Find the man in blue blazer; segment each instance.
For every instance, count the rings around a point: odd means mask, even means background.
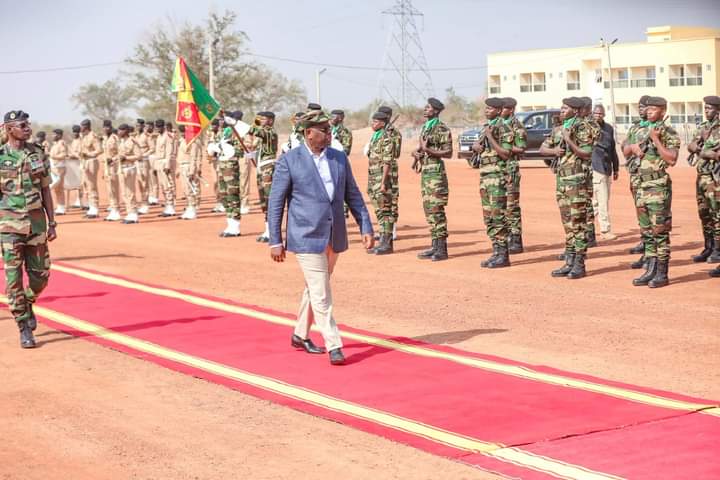
[[[360,227],[364,248],[371,249],[374,243],[372,224],[361,193],[354,179],[348,158],[344,152],[330,148],[331,132],[328,116],[320,109],[307,113],[300,121],[305,133],[305,143],[292,149],[282,156],[276,164],[268,205],[271,257],[275,262],[284,262],[286,250],[295,253],[306,283],[291,344],[311,354],[329,352],[331,365],[339,365],[346,362],[341,349],[342,342],[333,314],[333,303],[330,285],[330,278],[339,254],[349,248],[344,212],[345,202]],[[313,322],[318,325],[325,343],[325,349],[317,347],[308,336]],[[286,203],[287,207],[287,246],[283,244],[281,227]]]

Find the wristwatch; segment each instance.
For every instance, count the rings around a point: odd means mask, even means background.
[[[48,223],[48,227],[53,228],[57,227],[57,222],[55,221],[51,221],[49,222]]]

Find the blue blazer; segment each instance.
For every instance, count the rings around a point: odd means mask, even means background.
[[[300,145],[281,156],[276,163],[268,205],[268,220],[270,236],[270,245],[278,245],[282,243],[282,223],[285,205],[288,204],[287,250],[296,253],[323,253],[329,244],[335,252],[345,251],[348,247],[347,229],[344,214],[344,203],[348,204],[351,213],[359,225],[362,234],[374,234],[369,214],[360,191],[354,179],[349,161],[345,153],[328,147],[325,152],[334,185],[334,198],[329,198],[312,156],[305,145]]]

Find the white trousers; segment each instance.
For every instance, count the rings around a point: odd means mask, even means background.
[[[609,215],[609,202],[611,186],[611,177],[597,171],[593,170],[593,207],[595,215],[598,219],[601,233],[608,233],[611,231],[611,227]]]
[[[305,287],[301,302],[294,334],[303,339],[307,339],[312,324],[316,323],[323,337],[327,351],[342,347],[342,342],[339,331],[333,316],[333,304],[330,283],[330,279],[339,255],[328,246],[325,252],[318,254],[295,254],[305,279]]]

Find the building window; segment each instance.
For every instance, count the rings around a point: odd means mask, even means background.
[[[702,86],[702,64],[690,64],[686,66],[686,86]]]
[[[651,67],[633,67],[631,70],[632,78],[630,82],[630,86],[634,88],[641,88],[656,87],[656,81],[655,66]]]
[[[687,123],[698,125],[702,122],[703,118],[703,104],[700,102],[688,102],[686,106],[686,119]]]
[[[532,73],[532,90],[535,92],[542,92],[546,91],[546,84],[545,73]]]
[[[523,73],[521,74],[520,75],[520,81],[519,79],[520,87],[520,92],[524,92],[523,93],[532,91],[532,74],[528,73]]]
[[[660,73],[664,73],[664,68],[662,65],[660,68],[659,66],[659,71]]]
[[[616,121],[617,124],[625,125],[630,123],[631,117],[630,108],[629,104],[616,104],[615,112],[617,112]]]
[[[516,75],[513,75],[512,79],[515,80],[517,79]]]
[[[507,81],[507,76],[505,76],[507,75],[503,76],[503,80],[506,81]]]
[[[551,80],[553,78],[553,74],[551,73],[550,72],[548,76]]]
[[[628,75],[628,69],[624,68],[618,69],[613,69],[610,75],[609,75],[612,80],[612,86],[615,88],[626,88],[629,86]],[[610,82],[605,80],[604,84],[604,88],[610,88]]]
[[[670,124],[684,124],[686,121],[686,107],[684,102],[670,102],[669,105],[668,112],[670,119]]]
[[[707,72],[711,71],[711,66],[712,65],[708,64],[706,66],[706,71],[709,71]]]
[[[500,77],[499,75],[490,75],[488,79],[488,83],[489,93],[492,94],[498,94],[501,92]]]
[[[567,90],[580,90],[580,71],[568,71],[566,76],[567,80],[566,87],[567,85]]]

